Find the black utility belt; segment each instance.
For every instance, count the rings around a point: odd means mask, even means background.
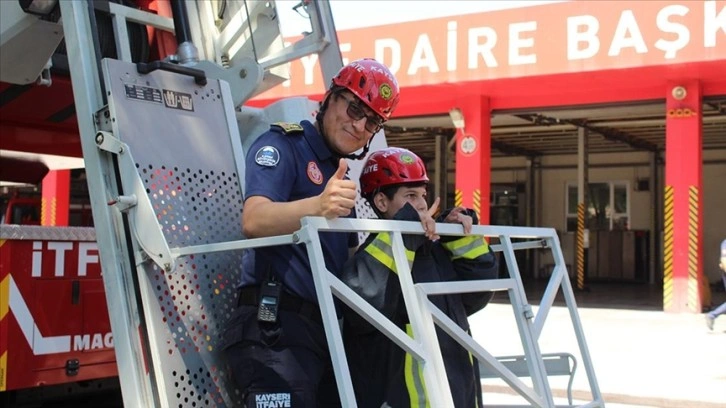
[[[295,313],[305,317],[319,324],[322,324],[321,314],[317,304],[310,302],[286,291],[281,291],[279,298],[279,309],[289,312]],[[237,305],[256,306],[260,306],[261,296],[261,289],[258,284],[253,286],[246,286],[239,289],[239,295]]]

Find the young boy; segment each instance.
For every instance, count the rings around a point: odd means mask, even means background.
[[[458,207],[444,213],[435,221],[432,217],[438,208],[439,199],[428,209],[426,188],[428,181],[425,165],[420,158],[408,150],[399,148],[388,148],[370,154],[360,178],[361,194],[380,218],[405,221],[421,221],[425,234],[408,234],[403,237],[414,281],[419,282],[489,279],[497,277],[497,260],[481,236],[461,236],[439,237],[435,230],[435,222],[461,223],[467,235],[478,221],[473,211]],[[358,406],[362,408],[429,406],[420,365],[417,361],[353,311],[347,310],[344,321],[344,341]],[[344,267],[342,278],[352,289],[397,325],[412,335],[392,253],[391,233],[372,233]],[[477,363],[467,351],[437,327],[437,333],[455,407],[481,407],[481,387]],[[430,300],[463,329],[469,331],[467,316],[483,308],[492,297],[492,293],[474,293],[431,296]]]

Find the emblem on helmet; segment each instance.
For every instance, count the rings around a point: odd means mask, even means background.
[[[391,98],[392,94],[392,90],[389,84],[385,83],[380,85],[379,92],[380,96],[385,100],[387,100]]]
[[[415,159],[411,156],[407,154],[402,154],[400,157],[401,162],[406,164],[410,164],[414,163]]]

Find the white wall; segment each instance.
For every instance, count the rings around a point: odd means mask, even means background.
[[[720,244],[726,237],[726,162],[726,150],[704,151],[703,159],[706,163],[710,160],[720,160],[721,164],[703,165],[703,240],[704,244],[703,257],[703,267],[711,282],[720,281],[721,273],[718,267]]]

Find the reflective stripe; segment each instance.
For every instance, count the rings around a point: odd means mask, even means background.
[[[488,245],[482,236],[466,236],[468,237],[463,237],[454,241],[443,243],[444,248],[451,252],[453,261],[459,258],[474,259],[489,252],[490,250]]]
[[[375,259],[377,260],[387,268],[395,272],[396,272],[395,260],[394,260],[391,246],[382,239],[382,235],[388,235],[381,232],[370,244],[365,247],[364,251],[371,255]]]
[[[379,233],[377,237],[370,244],[366,246],[364,250],[386,267],[395,273],[397,273],[391,242],[391,233]],[[406,255],[410,267],[411,266],[415,256],[415,252],[405,249]]]
[[[0,391],[6,391],[7,365],[7,350],[0,355]]]
[[[413,358],[411,354],[406,353],[405,358],[405,363],[404,372],[406,387],[408,392],[411,408],[429,408],[430,406],[426,394],[426,389],[424,384],[422,367],[417,360]],[[405,328],[408,335],[413,339],[413,334],[410,324],[406,324]]]

